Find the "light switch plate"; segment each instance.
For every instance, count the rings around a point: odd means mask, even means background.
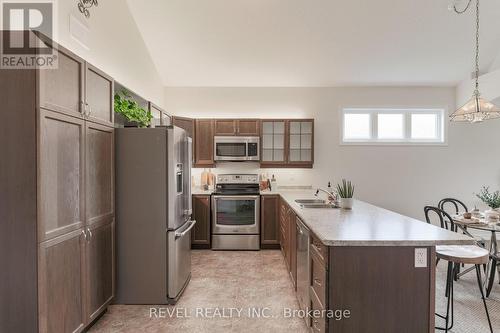
[[[418,268],[427,267],[427,248],[415,248],[415,268]]]

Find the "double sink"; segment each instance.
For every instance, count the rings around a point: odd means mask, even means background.
[[[300,208],[339,208],[336,205],[327,201],[319,199],[298,199],[294,201],[302,207]]]

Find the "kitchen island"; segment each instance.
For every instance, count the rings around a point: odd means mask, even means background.
[[[261,195],[280,195],[280,243],[295,286],[301,283],[297,275],[297,243],[300,222],[309,229],[310,235],[308,256],[309,286],[309,307],[312,311],[311,325],[313,332],[386,332],[434,332],[435,286],[435,246],[440,245],[474,244],[473,239],[387,210],[355,199],[353,210],[303,208],[294,200],[315,198],[311,190],[292,191],[262,192]]]

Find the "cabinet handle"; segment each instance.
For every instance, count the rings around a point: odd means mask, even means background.
[[[85,231],[83,229],[81,232],[83,235],[85,239],[86,242],[87,240],[87,235]]]
[[[87,229],[89,234],[89,238],[90,240],[93,236],[93,235],[90,229],[88,227]]]
[[[84,102],[82,101],[80,101],[80,114],[83,116],[85,116],[86,111],[86,107]]]
[[[322,285],[322,280],[317,278],[316,279],[315,277],[314,282],[320,286]]]

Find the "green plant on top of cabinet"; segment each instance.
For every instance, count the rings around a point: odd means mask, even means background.
[[[136,123],[138,127],[146,127],[150,125],[152,120],[153,116],[151,112],[139,106],[139,105],[126,90],[118,91],[114,96],[114,111],[122,115],[128,122]]]
[[[312,168],[314,159],[314,119],[296,119],[292,120],[280,119],[271,119],[269,120],[261,120],[261,167],[284,167],[307,168]]]

